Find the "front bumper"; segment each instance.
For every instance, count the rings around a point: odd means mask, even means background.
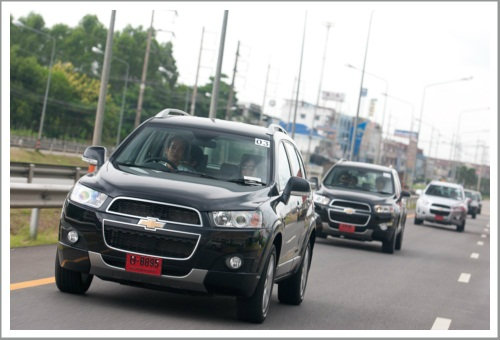
[[[449,225],[461,225],[465,217],[463,213],[459,211],[455,211],[451,210],[448,212],[436,213],[430,211],[434,209],[430,205],[426,206],[422,205],[417,205],[415,215],[416,218],[422,220],[430,222]]]
[[[397,222],[392,215],[378,215],[371,213],[367,223],[363,223],[360,225],[355,225],[354,232],[339,231],[341,224],[352,224],[350,223],[340,223],[329,218],[328,209],[331,207],[315,204],[315,210],[319,217],[316,224],[317,231],[322,234],[363,241],[386,241],[391,239],[396,230]]]
[[[70,215],[65,207],[60,223],[58,251],[59,263],[66,269],[93,274],[103,279],[128,284],[160,289],[243,296],[251,296],[257,285],[265,258],[270,248],[271,230],[266,229],[246,230],[225,230],[219,228],[176,225],[166,225],[165,230],[146,230],[137,224],[137,219],[100,212],[92,212],[82,207],[72,204]],[[160,276],[125,271],[126,253],[145,255],[162,258],[162,270]],[[158,239],[163,234],[169,238],[167,245],[172,246],[172,254],[148,253],[144,245],[160,244]],[[228,257],[238,255],[244,262],[238,270],[229,269],[226,264]],[[72,230],[77,231],[80,239],[71,246],[67,239],[67,233]],[[185,251],[186,244],[192,247]]]

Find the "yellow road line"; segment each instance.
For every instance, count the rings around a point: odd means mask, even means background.
[[[416,215],[413,213],[411,214],[407,214],[407,218],[412,218]]]
[[[16,283],[12,283],[10,286],[10,290],[16,290],[26,288],[34,287],[42,285],[50,284],[55,282],[55,277],[47,277],[49,278],[45,278],[36,280],[27,281]]]

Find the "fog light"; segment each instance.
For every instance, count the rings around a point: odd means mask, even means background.
[[[78,233],[75,231],[70,231],[69,233],[68,231],[67,238],[70,243],[75,243],[77,242],[79,237],[78,238]]]
[[[386,223],[381,223],[383,224],[379,224],[380,229],[383,231],[387,230],[388,227]]]
[[[243,262],[241,258],[237,256],[235,256],[228,258],[228,260],[226,262],[227,266],[231,269],[235,270],[238,269],[242,266],[242,262]]]

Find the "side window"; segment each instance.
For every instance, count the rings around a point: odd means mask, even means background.
[[[284,146],[282,142],[279,147],[278,156],[278,178],[279,190],[283,190],[286,184],[291,176],[289,164],[287,154],[286,154]]]
[[[301,167],[300,162],[295,151],[295,148],[289,143],[284,143],[290,160],[292,171],[292,176],[300,177],[304,177],[303,174],[303,170]]]
[[[296,149],[295,149],[297,157],[298,158],[300,162],[301,172],[302,176],[299,177],[307,178],[307,172],[306,174],[304,163],[302,157],[300,155],[299,151]]]

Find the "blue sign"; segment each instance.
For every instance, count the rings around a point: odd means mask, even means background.
[[[367,96],[367,93],[368,89],[366,88],[362,88],[361,91],[361,96],[363,97]]]

